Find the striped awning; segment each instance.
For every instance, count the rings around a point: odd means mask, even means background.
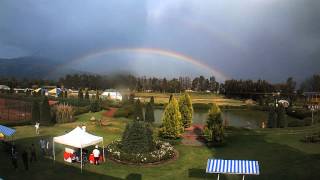
[[[16,131],[17,130],[1,125],[0,126],[0,133],[4,134],[6,136],[12,136]]]
[[[228,174],[239,174],[250,175],[259,175],[260,171],[259,169],[259,165],[258,161],[246,160],[233,160],[213,159],[208,159],[206,172],[209,173]]]

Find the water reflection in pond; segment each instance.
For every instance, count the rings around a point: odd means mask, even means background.
[[[231,126],[236,127],[257,128],[261,127],[262,122],[264,121],[266,122],[268,118],[268,114],[266,112],[251,110],[224,110],[222,113],[222,118],[227,121],[228,125]],[[194,113],[193,118],[193,123],[201,124],[205,124],[207,119],[207,111],[196,110]],[[155,119],[156,123],[161,123],[161,119],[163,111],[162,109],[155,109]]]

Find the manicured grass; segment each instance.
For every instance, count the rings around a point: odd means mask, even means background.
[[[209,103],[213,103],[213,102],[219,105],[238,106],[245,105],[245,103],[243,101],[234,99],[230,99],[225,97],[224,96],[211,93],[189,93],[191,97],[193,103],[203,103],[207,104]],[[143,101],[148,102],[151,96],[154,96],[155,100],[155,103],[159,103],[162,104],[167,103],[171,94],[169,93],[137,93],[135,94],[138,98],[139,96],[142,100]],[[174,96],[177,97],[181,94],[179,93],[173,93]]]
[[[99,166],[86,165],[82,174],[80,172],[80,168],[79,164],[70,164],[63,162],[63,158],[62,154],[64,146],[60,145],[57,146],[57,160],[54,164],[50,158],[46,158],[41,157],[39,162],[31,165],[30,171],[23,170],[22,162],[19,158],[19,169],[15,172],[7,155],[1,149],[0,154],[0,177],[7,179],[110,179],[162,179],[166,180],[177,179],[216,179],[216,175],[209,175],[205,173],[207,158],[243,159],[259,160],[261,167],[261,176],[246,176],[246,179],[318,179],[320,176],[320,144],[306,144],[299,141],[306,133],[320,131],[320,125],[306,128],[274,129],[267,129],[251,130],[231,128],[227,130],[227,142],[226,146],[217,148],[199,147],[194,147],[182,145],[174,146],[179,152],[179,156],[178,160],[161,165],[152,167],[144,167],[124,165],[114,163],[108,160],[106,163]],[[126,119],[108,118],[106,119],[112,123],[108,126],[101,127],[89,122],[91,116],[101,117],[102,112],[80,115],[77,122],[66,124],[61,124],[49,127],[41,127],[41,132],[40,136],[35,135],[34,126],[20,126],[16,127],[17,131],[15,137],[19,152],[25,147],[29,147],[31,143],[38,144],[40,138],[45,137],[50,139],[54,136],[61,135],[79,125],[86,124],[88,132],[98,135],[103,136],[106,144],[110,143],[114,139],[120,138],[125,125],[130,120]],[[219,179],[241,179],[240,175],[222,175]]]

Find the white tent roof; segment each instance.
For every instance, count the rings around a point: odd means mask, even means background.
[[[94,145],[98,143],[103,141],[103,137],[96,136],[86,132],[87,131],[83,130],[79,127],[78,127],[66,134],[61,136],[55,137],[53,139],[54,142],[70,146],[78,148],[83,148]]]

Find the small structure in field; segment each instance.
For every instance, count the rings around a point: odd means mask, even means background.
[[[120,92],[114,89],[108,89],[106,90],[102,93],[100,97],[103,99],[109,98],[109,99],[122,101],[122,96]]]

